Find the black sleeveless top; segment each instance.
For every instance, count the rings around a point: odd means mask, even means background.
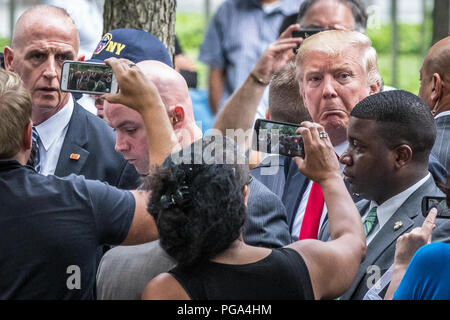
[[[239,265],[224,264],[208,261],[191,268],[183,268],[178,266],[169,271],[182,286],[192,300],[224,300],[255,299],[260,300],[293,299],[312,300],[314,296],[308,270],[303,258],[295,250],[288,248],[279,249],[272,249],[272,253],[265,258],[254,263]]]

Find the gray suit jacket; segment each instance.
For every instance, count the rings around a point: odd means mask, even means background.
[[[450,170],[450,115],[446,115],[441,117],[440,117],[435,120],[437,132],[435,143],[431,152],[448,171]]]
[[[176,265],[175,261],[160,247],[159,240],[135,246],[119,246],[111,249],[105,253],[100,263],[97,273],[97,299],[102,300],[140,300],[142,293],[149,281],[159,274],[168,271]]]
[[[409,232],[414,228],[423,225],[424,218],[421,212],[421,203],[423,196],[443,196],[442,192],[436,187],[434,179],[431,176],[424,184],[412,194],[392,216],[372,240],[368,246],[365,260],[360,265],[358,272],[354,281],[350,288],[341,298],[345,300],[350,299],[362,300],[365,294],[387,270],[393,264],[394,260],[395,247],[397,238],[403,234]],[[437,227],[433,232],[433,241],[443,241],[448,242],[450,238],[450,221],[439,219],[436,222]],[[326,222],[319,233],[319,239],[326,241],[330,240],[328,220]],[[361,200],[356,205],[362,216],[366,212],[370,204],[369,200]],[[394,224],[398,221],[402,221],[403,225],[398,230],[394,230]],[[388,286],[380,293],[380,297],[384,297],[386,291]]]

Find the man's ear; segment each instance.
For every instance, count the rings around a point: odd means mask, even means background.
[[[25,151],[26,150],[31,150],[32,146],[32,121],[30,121],[24,128],[23,134],[23,138],[22,145]]]
[[[270,113],[269,109],[267,109],[265,115],[266,120],[271,120]]]
[[[432,77],[432,81],[431,92],[430,96],[432,103],[433,107],[440,99],[443,91],[443,83],[441,77],[438,73],[434,73]]]
[[[379,93],[380,91],[381,86],[380,81],[377,80],[375,84],[370,85],[370,90],[369,95],[376,94],[374,93]]]
[[[14,71],[12,65],[14,56],[14,52],[13,49],[8,46],[7,45],[4,49],[4,59],[5,69],[9,71]]]
[[[408,164],[412,159],[413,153],[412,149],[409,145],[405,144],[402,144],[394,148],[395,156],[395,167],[398,169]]]
[[[173,127],[175,127],[178,123],[182,123],[183,122],[185,118],[185,114],[184,107],[181,105],[170,106],[168,113]]]

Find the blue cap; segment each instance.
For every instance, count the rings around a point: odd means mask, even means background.
[[[98,44],[89,62],[102,62],[110,57],[121,58],[125,58],[135,63],[146,60],[156,60],[173,67],[172,61],[166,48],[160,40],[151,34],[142,30],[134,29],[127,29],[123,28],[110,31],[104,35]]]

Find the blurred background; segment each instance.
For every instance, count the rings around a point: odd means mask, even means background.
[[[450,12],[449,0],[364,0],[369,16],[367,33],[378,53],[380,71],[385,84],[417,94],[419,87],[419,71],[425,54],[433,40],[433,34],[437,34],[436,28],[443,29],[449,31],[449,23],[448,19]],[[176,33],[184,54],[195,63],[197,74],[197,91],[202,92],[207,90],[207,67],[201,63],[197,61],[199,49],[202,42],[209,20],[223,0],[177,0]],[[94,47],[85,49],[92,52],[102,35],[102,22],[91,18],[97,16],[101,20],[104,0],[41,1],[37,0],[0,0],[0,49],[3,53],[3,47],[9,43],[12,27],[18,16],[28,7],[41,3],[69,3],[79,8],[81,2],[88,3],[90,8],[95,11],[82,15],[86,20],[89,16],[89,23],[92,27],[86,37],[90,37]]]

